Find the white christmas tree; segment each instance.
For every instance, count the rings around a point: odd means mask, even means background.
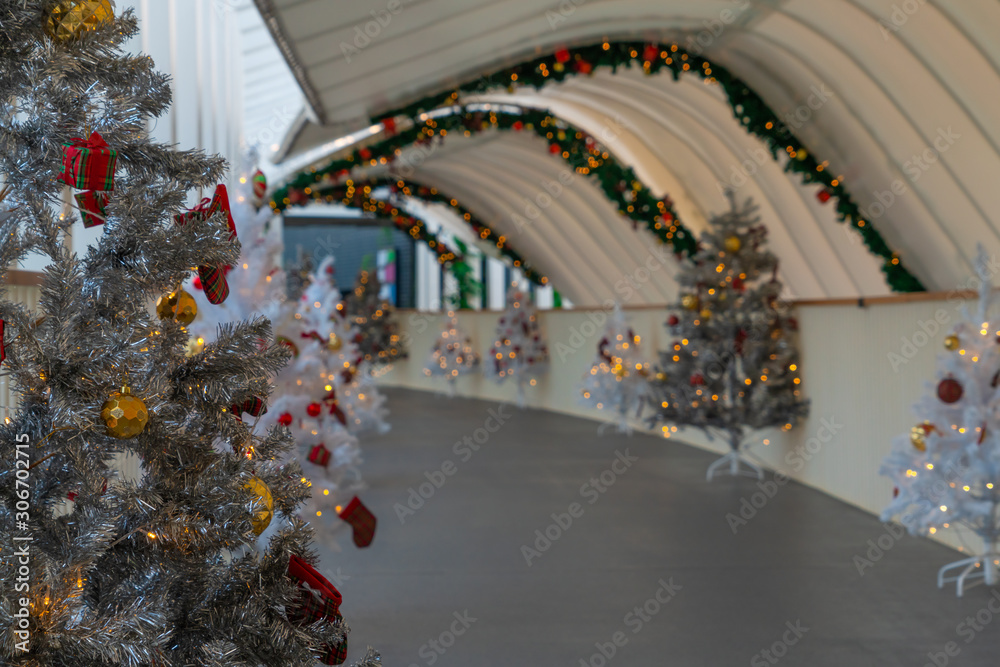
[[[455,396],[455,384],[458,377],[471,373],[480,365],[480,355],[474,351],[470,337],[459,329],[456,315],[454,311],[449,311],[446,318],[444,327],[431,352],[424,369],[425,376],[434,377],[444,377],[448,382],[450,396]]]
[[[386,420],[388,413],[385,396],[378,390],[370,373],[371,365],[364,358],[359,346],[359,332],[345,315],[345,304],[335,281],[335,265],[333,256],[327,256],[313,275],[300,300],[298,324],[303,335],[312,337],[322,344],[317,351],[324,356],[323,363],[332,377],[336,400],[346,416],[346,427],[354,435],[368,432],[385,433],[391,428]]]
[[[266,190],[266,177],[257,167],[256,151],[251,151],[244,159],[238,180],[232,189],[231,211],[242,246],[240,260],[225,274],[230,290],[229,297],[221,304],[210,306],[196,275],[186,288],[196,299],[199,316],[188,328],[192,336],[191,351],[198,352],[207,342],[215,341],[219,325],[263,315],[276,324],[283,318],[282,305],[285,300],[286,278],[280,264],[284,248],[281,227],[276,224],[271,208],[263,203],[263,196]]]
[[[515,381],[517,388],[517,405],[524,408],[526,385],[535,386],[537,377],[545,370],[548,360],[548,350],[540,328],[536,312],[529,295],[519,289],[514,285],[507,296],[505,310],[499,318],[496,329],[496,338],[487,355],[493,360],[488,366],[487,372],[500,383],[510,380]]]
[[[620,307],[617,302],[598,345],[597,358],[579,384],[580,403],[585,406],[613,412],[617,431],[623,433],[631,432],[628,422],[629,415],[640,417],[649,394],[648,375],[648,364],[642,360],[640,350],[640,339],[628,325]]]
[[[983,542],[976,555],[945,566],[939,571],[938,586],[956,580],[957,592],[961,597],[967,581],[982,579],[988,586],[998,583],[998,536],[1000,532],[1000,343],[1000,318],[992,311],[993,297],[987,256],[980,245],[976,268],[981,283],[977,308],[973,311],[963,305],[963,319],[945,339],[946,352],[939,356],[935,383],[927,385],[927,392],[913,407],[919,421],[909,432],[895,437],[891,451],[879,470],[895,483],[894,499],[883,512],[883,521],[895,517],[913,534],[923,535],[934,534],[943,528],[962,527],[972,531]]]
[[[292,350],[294,360],[278,374],[270,407],[259,421],[266,427],[276,423],[289,427],[298,447],[293,454],[301,464],[305,475],[312,483],[312,498],[303,511],[303,517],[314,522],[323,517],[331,518],[327,525],[335,528],[341,525],[337,513],[363,485],[358,467],[362,462],[358,439],[348,431],[346,414],[338,399],[337,388],[342,381],[343,368],[335,366],[328,346],[335,338],[335,326],[329,314],[338,312],[339,294],[332,286],[332,258],[328,258],[318,269],[292,317],[278,327],[278,339]]]

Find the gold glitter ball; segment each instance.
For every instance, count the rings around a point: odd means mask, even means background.
[[[952,334],[947,336],[944,340],[944,345],[947,350],[952,351],[957,350],[960,346],[960,340],[956,335]]]
[[[253,497],[252,507],[255,511],[251,520],[254,533],[259,537],[267,527],[271,521],[273,516],[273,498],[268,488],[263,481],[256,477],[252,477],[242,488],[248,489]]]
[[[121,392],[114,392],[102,407],[101,416],[106,425],[108,434],[116,438],[127,439],[134,437],[143,431],[148,421],[148,412],[143,400],[131,395],[129,387],[123,387]]]
[[[112,3],[108,0],[63,0],[49,11],[45,25],[46,32],[56,41],[64,42],[74,40],[86,32],[95,29],[102,23],[110,21],[114,16]]]
[[[156,311],[160,319],[172,319],[185,326],[193,322],[197,314],[197,305],[192,295],[183,290],[180,290],[160,297],[156,305]]]
[[[741,249],[742,243],[740,238],[736,236],[730,236],[725,239],[724,244],[725,249],[730,253],[736,253]]]
[[[342,340],[335,334],[330,334],[330,337],[327,346],[330,351],[339,351],[342,347]]]
[[[695,295],[684,295],[681,300],[681,303],[684,308],[690,310],[695,310],[699,308],[700,302],[699,298]]]

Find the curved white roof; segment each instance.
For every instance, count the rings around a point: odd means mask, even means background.
[[[318,0],[256,0],[286,51],[320,123],[301,126],[288,147],[291,155],[363,126],[389,109],[564,46],[587,45],[606,39],[672,40],[726,68],[749,84],[790,125],[818,159],[826,160],[892,248],[929,289],[951,289],[969,275],[976,241],[1000,252],[1000,125],[995,111],[1000,101],[1000,5],[994,2],[899,0],[566,0],[390,0],[373,11],[371,3],[329,3]],[[873,295],[888,292],[877,261],[855,233],[835,221],[833,206],[816,201],[817,186],[805,186],[773,159],[753,160],[763,146],[735,120],[722,91],[693,77],[647,76],[635,70],[602,71],[541,89],[499,90],[481,98],[543,107],[595,136],[608,126],[622,130],[607,144],[658,195],[670,195],[683,222],[695,231],[726,203],[717,184],[731,182],[744,160],[752,174],[738,190],[759,202],[790,293],[800,297]],[[609,293],[653,237],[620,218],[596,188],[581,187],[510,241],[578,304]],[[413,176],[457,197],[483,220],[499,220],[537,193],[539,178],[560,168],[543,144],[507,134],[501,139],[441,152]],[[664,300],[672,290],[667,279],[643,289],[643,301]]]

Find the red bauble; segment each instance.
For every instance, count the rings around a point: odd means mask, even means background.
[[[745,285],[743,280],[738,277],[735,277],[732,282],[733,288],[742,293],[745,289]]]
[[[293,421],[293,418],[291,414],[286,412],[279,416],[278,421],[279,424],[287,427],[291,425]]]
[[[321,404],[313,402],[307,406],[307,414],[311,417],[316,417],[320,415],[321,411]]]
[[[203,288],[202,283],[199,277],[195,276],[193,279],[192,283],[194,288],[200,290],[204,289]]]
[[[830,191],[826,189],[822,189],[817,194],[817,198],[821,203],[825,203],[829,201],[832,195]]]
[[[660,51],[657,45],[649,44],[644,48],[643,55],[643,59],[648,62],[652,62],[656,60],[659,55]]]
[[[703,375],[699,373],[696,373],[691,376],[690,382],[692,386],[697,386],[704,385],[705,383]]]
[[[512,128],[516,131],[521,131],[523,128],[523,122],[521,121],[515,121],[512,126]]]
[[[372,155],[371,151],[367,148],[363,148],[358,151],[360,159],[366,160],[370,160]]]
[[[557,62],[562,63],[568,62],[570,59],[570,52],[566,49],[561,49],[556,51],[554,55]]]
[[[578,72],[582,74],[591,74],[593,67],[589,62],[582,60],[577,61],[575,66]]]
[[[562,151],[561,150],[558,144],[556,144],[552,143],[549,147],[549,152],[552,154],[558,154]]]
[[[964,392],[962,385],[951,376],[942,380],[937,387],[937,394],[940,400],[945,403],[951,404],[960,400]]]
[[[396,124],[394,118],[390,117],[383,120],[382,122],[384,131],[387,136],[392,136],[396,134]]]
[[[679,324],[679,318],[675,315],[672,314],[668,319],[668,325],[671,326],[675,326]]]

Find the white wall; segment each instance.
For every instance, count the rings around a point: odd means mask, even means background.
[[[878,514],[891,498],[892,484],[877,473],[895,435],[907,432],[919,419],[909,410],[935,374],[935,355],[943,350],[942,341],[949,327],[942,327],[929,337],[921,333],[920,322],[932,321],[937,313],[950,324],[959,320],[958,300],[949,301],[943,297],[930,301],[882,303],[862,308],[855,304],[798,306],[803,392],[812,401],[811,414],[804,424],[787,433],[771,432],[760,434],[771,442],[753,449],[770,467],[864,510]],[[591,365],[601,333],[602,310],[544,311],[539,316],[548,338],[552,359],[550,369],[527,394],[530,407],[600,419],[599,413],[577,406],[575,384]],[[384,384],[422,389],[443,390],[441,381],[425,377],[421,368],[443,323],[439,314],[408,311],[399,314],[404,333],[409,335],[411,359],[397,363],[381,380]],[[627,309],[627,315],[650,361],[671,339],[664,327],[665,312],[664,308]],[[498,312],[460,312],[459,322],[481,352],[491,344]],[[490,400],[514,401],[514,386],[499,386],[479,374],[458,380],[458,393]],[[673,436],[698,447],[724,452],[725,444],[708,442],[697,432],[680,432]],[[910,359],[902,356],[904,338],[913,341],[916,334],[916,344],[926,341]],[[941,541],[958,546],[960,542],[946,531],[937,533]],[[906,361],[894,369],[888,354],[896,353]],[[833,437],[821,442],[828,431],[819,429],[825,424],[833,424]]]

